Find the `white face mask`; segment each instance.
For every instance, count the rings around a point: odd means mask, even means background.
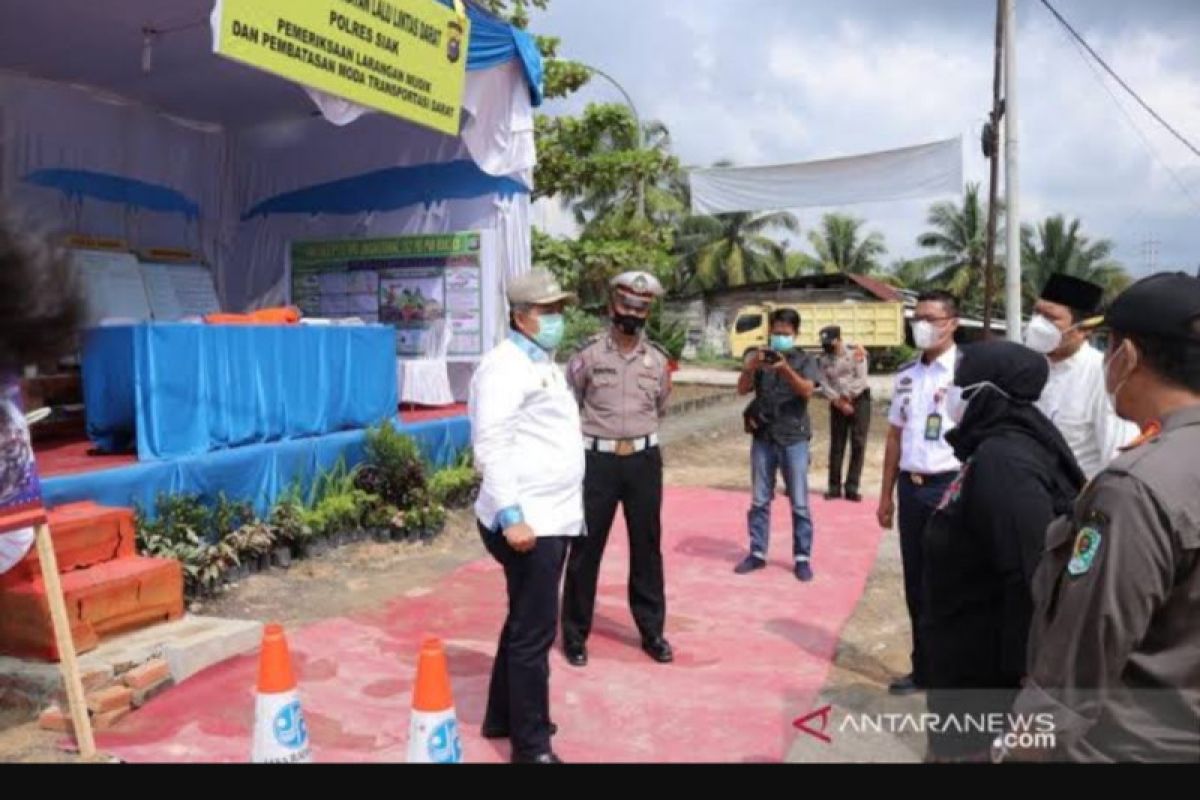
[[[1103,364],[1106,392],[1113,412],[1119,416],[1118,403],[1120,393],[1131,376],[1138,363],[1137,351],[1131,346],[1127,347],[1124,341],[1112,354],[1106,357]],[[1111,367],[1121,352],[1126,349],[1133,354],[1133,368],[1128,369],[1123,378],[1116,378],[1110,374]]]
[[[916,322],[913,326],[913,330],[914,342],[918,350],[926,351],[931,349],[937,344],[939,337],[939,332],[933,323],[923,320]]]
[[[1042,355],[1047,355],[1058,349],[1062,345],[1063,334],[1053,322],[1041,314],[1034,314],[1024,334],[1024,343],[1026,347]]]
[[[952,386],[949,390],[946,397],[946,408],[947,416],[953,421],[956,426],[961,424],[965,416],[971,400],[984,388],[991,388],[1005,397],[1011,397],[1008,393],[993,383],[985,381],[965,387]]]

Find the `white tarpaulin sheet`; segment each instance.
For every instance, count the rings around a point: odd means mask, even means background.
[[[860,203],[910,199],[946,194],[960,194],[963,186],[962,141],[957,138],[900,149],[826,160],[772,166],[699,169],[690,173],[693,213],[710,214],[849,205]]]

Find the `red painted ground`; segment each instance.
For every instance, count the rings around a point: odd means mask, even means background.
[[[745,762],[781,760],[793,740],[792,719],[807,712],[825,680],[841,630],[862,592],[881,534],[868,506],[814,500],[816,527],[815,582],[800,585],[790,572],[790,531],[785,504],[776,502],[772,565],[747,577],[730,571],[746,549],[746,494],[697,489],[668,489],[664,514],[669,612],[667,631],[678,655],[675,665],[656,665],[641,653],[625,600],[627,548],[623,531],[615,531],[605,563],[589,667],[581,670],[567,666],[556,648],[552,656],[552,715],[561,728],[554,745],[564,760],[576,762]],[[323,622],[288,632],[316,760],[390,762],[405,760],[411,684],[419,640],[426,633],[445,638],[467,761],[505,761],[508,742],[489,742],[478,737],[492,657],[505,602],[502,573],[490,560],[480,560],[449,575],[425,596],[401,598],[375,613]],[[248,761],[256,659],[250,656],[215,667],[160,697],[99,740],[104,749],[130,762]]]
[[[137,454],[107,455],[96,455],[89,452],[95,447],[87,438],[52,440],[36,446],[35,451],[39,474],[43,478],[63,476],[117,468],[137,463]],[[462,415],[466,413],[466,404],[457,404],[449,407],[429,408],[405,405],[399,415],[402,422],[409,424]]]

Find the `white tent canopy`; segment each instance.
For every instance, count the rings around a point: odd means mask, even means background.
[[[699,169],[690,172],[693,213],[709,214],[848,205],[860,203],[910,199],[961,192],[963,181],[962,141],[961,137],[922,145],[843,158],[769,166]]]
[[[527,38],[469,4],[473,31],[492,36],[486,65],[468,63],[462,133],[450,137],[380,113],[364,115],[333,97],[310,97],[302,87],[213,55],[208,17],[213,0],[128,0],[118,4],[79,0],[7,0],[0,9],[0,197],[64,231],[124,239],[135,247],[186,247],[198,252],[212,268],[225,310],[243,310],[286,300],[288,243],[293,240],[477,230],[493,231],[501,275],[510,276],[527,270],[530,262],[529,197],[535,160],[532,105],[540,99],[540,64],[529,52]],[[373,206],[367,197],[361,209],[245,216],[248,210],[271,197],[391,168],[455,164],[470,164],[471,179],[448,194],[432,179],[416,203]],[[141,182],[186,197],[188,213],[86,199],[27,181],[32,172],[48,169],[84,170]],[[506,35],[517,41],[511,56],[492,56]],[[152,56],[145,58],[143,30],[154,30]]]

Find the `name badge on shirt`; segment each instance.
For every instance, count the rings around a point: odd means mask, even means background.
[[[943,425],[943,418],[941,414],[936,412],[930,414],[927,418],[925,428],[925,440],[933,442],[939,441],[941,437]]]

